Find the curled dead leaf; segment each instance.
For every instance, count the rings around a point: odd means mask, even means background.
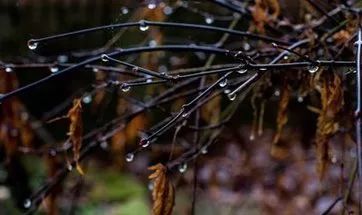
[[[320,93],[321,97],[321,108],[317,123],[316,141],[317,159],[317,170],[320,178],[323,178],[328,162],[328,142],[331,137],[338,131],[339,127],[337,116],[341,111],[343,107],[344,102],[344,98],[342,82],[341,78],[337,74],[333,73],[332,76],[328,75],[321,77]]]
[[[82,110],[81,99],[76,99],[73,101],[73,105],[72,107],[68,112],[67,117],[68,117],[70,121],[69,130],[68,134],[73,147],[73,155],[74,160],[76,163],[76,169],[82,176],[84,173],[78,162],[80,157],[80,150],[82,145],[83,125],[82,116],[81,114]]]
[[[152,193],[153,203],[152,214],[155,215],[171,215],[173,210],[175,195],[173,184],[171,183],[170,179],[167,174],[167,168],[163,165],[159,163],[155,165],[148,168],[149,170],[154,171],[149,177],[150,180],[153,180],[154,186],[153,192]]]
[[[281,93],[281,97],[279,103],[279,107],[277,115],[277,121],[276,119],[277,125],[277,129],[276,134],[275,134],[273,139],[271,151],[271,154],[273,157],[282,158],[285,151],[279,142],[283,129],[288,120],[287,110],[290,99],[291,90],[289,85],[286,80],[285,83]]]

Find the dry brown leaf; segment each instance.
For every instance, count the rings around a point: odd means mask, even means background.
[[[252,14],[253,20],[255,26],[251,26],[251,31],[256,30],[257,30],[261,33],[265,33],[264,25],[269,22],[273,20],[276,20],[280,13],[280,6],[278,0],[255,0],[255,3],[253,7],[251,7]]]
[[[147,120],[145,115],[143,114],[139,114],[131,120],[128,124],[126,128],[126,138],[127,142],[130,141],[132,141],[138,138],[140,130],[142,130],[146,127],[147,123]]]
[[[201,111],[201,118],[209,124],[215,124],[219,122],[220,113],[221,109],[221,96],[217,96],[209,101],[209,102],[202,107],[200,113]]]
[[[339,127],[338,122],[336,118],[341,111],[344,103],[343,91],[341,78],[336,74],[334,73],[330,76],[325,76],[321,77],[322,81],[320,88],[321,100],[322,107],[318,118],[317,125],[316,139],[317,161],[317,170],[320,178],[323,178],[328,162],[328,142],[331,137],[336,133]]]
[[[84,173],[78,162],[80,157],[80,150],[82,145],[83,125],[82,116],[81,114],[82,110],[81,99],[75,99],[73,102],[73,106],[68,112],[67,117],[68,117],[70,121],[69,130],[68,134],[70,138],[70,140],[73,146],[73,152],[74,160],[76,163],[76,169],[82,176]]]
[[[150,180],[153,180],[154,186],[153,192],[152,193],[153,203],[152,214],[155,215],[171,215],[172,213],[174,204],[175,196],[174,188],[167,174],[167,168],[163,165],[159,163],[155,165],[148,168],[149,170],[154,171],[149,177]]]
[[[281,97],[279,103],[279,107],[277,117],[277,129],[276,134],[275,134],[273,139],[271,151],[271,155],[274,157],[280,158],[284,156],[282,155],[285,154],[285,150],[281,147],[279,142],[282,132],[283,128],[287,122],[288,121],[287,110],[290,99],[291,90],[289,85],[286,80],[285,83],[281,93]]]

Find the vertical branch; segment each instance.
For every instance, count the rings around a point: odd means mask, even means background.
[[[361,74],[361,57],[362,35],[362,31],[361,27],[359,27],[358,34],[358,39],[355,44],[356,44],[357,48],[356,61],[356,71],[357,69],[356,76],[356,82],[357,104],[355,112],[356,120],[355,118],[356,136],[357,150],[358,172],[358,178],[359,176],[358,184],[359,212],[361,215],[361,208],[362,186],[362,140],[361,133],[362,129],[361,118],[362,95],[362,91],[361,93],[362,88],[361,83],[362,85]]]

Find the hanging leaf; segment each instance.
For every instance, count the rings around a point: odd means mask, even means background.
[[[154,186],[154,188],[152,194],[153,202],[153,206],[152,211],[153,215],[171,215],[172,213],[174,204],[175,196],[174,188],[167,174],[167,168],[163,165],[159,163],[155,165],[148,168],[149,170],[154,171],[149,177],[150,180],[153,180]]]
[[[273,20],[276,20],[280,13],[280,6],[278,0],[255,0],[255,3],[253,7],[251,7],[251,11],[253,19],[254,25],[252,25],[250,30],[256,30],[260,32],[260,33],[264,33],[265,32],[264,25],[269,22]]]
[[[279,141],[284,127],[288,120],[287,110],[290,99],[291,90],[289,85],[285,79],[283,90],[282,88],[281,97],[279,102],[279,106],[278,110],[276,124],[277,122],[277,130],[275,135],[274,136],[272,144],[271,153],[272,156],[277,158],[281,158],[285,156],[285,151],[284,147],[281,146]]]
[[[337,114],[341,112],[344,102],[342,83],[341,78],[337,74],[333,73],[332,76],[328,75],[321,77],[320,93],[321,97],[321,108],[317,123],[316,141],[317,159],[317,170],[320,178],[323,178],[328,162],[328,142],[331,137],[336,133],[339,128],[339,124],[337,118]]]
[[[83,125],[81,111],[82,113],[81,99],[75,99],[73,102],[73,106],[69,111],[67,115],[70,121],[69,131],[68,134],[70,138],[70,140],[73,146],[73,156],[75,163],[76,161],[76,169],[82,176],[84,173],[78,162],[80,157],[80,151],[82,144]]]

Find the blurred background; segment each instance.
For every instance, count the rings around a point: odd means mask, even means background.
[[[268,88],[268,102],[264,104],[258,96],[256,107],[253,96],[247,96],[216,142],[198,160],[198,177],[196,214],[321,214],[338,198],[345,194],[353,167],[354,153],[353,142],[346,132],[335,135],[330,141],[330,165],[324,179],[320,181],[316,169],[316,157],[313,144],[318,115],[308,109],[310,104],[319,104],[315,94],[302,97],[293,94],[288,109],[289,120],[282,134],[283,149],[277,157],[269,155],[276,128],[276,120],[281,91],[282,82],[277,78],[272,80],[273,85]],[[168,28],[141,32],[136,27],[123,31],[115,29],[63,39],[43,44],[34,52],[28,49],[27,40],[84,28],[142,19],[205,24],[227,28],[235,18],[235,14],[208,1],[156,1],[156,8],[150,7],[148,1],[118,0],[0,0],[0,62],[4,65],[28,65],[26,68],[15,66],[10,76],[2,76],[2,84],[11,86],[3,91],[30,83],[50,74],[52,67],[48,64],[80,62],[88,57],[117,48],[148,46],[155,44],[215,44],[223,34],[218,33]],[[117,134],[83,162],[86,174],[82,177],[74,170],[39,207],[35,214],[151,214],[151,195],[152,185],[146,177],[150,174],[147,167],[160,161],[167,161],[171,138],[174,131],[167,132],[150,150],[137,154],[133,162],[125,163],[125,154],[135,149],[142,132],[165,117],[162,112],[152,111],[138,116],[128,123],[125,130]],[[62,145],[67,136],[68,120],[62,120],[52,123],[46,121],[66,114],[73,98],[87,93],[93,84],[112,78],[109,73],[85,69],[60,77],[16,98],[23,117],[28,123],[21,132],[28,136],[27,143],[17,143],[20,147],[8,163],[4,146],[0,152],[0,214],[23,214],[27,199],[35,191],[39,189],[56,170],[66,162],[66,155],[59,153],[55,158],[34,149],[48,149]],[[83,115],[85,131],[90,131],[108,121],[133,109],[133,105],[113,90],[101,90],[83,99]],[[151,54],[143,53],[122,59],[159,72],[177,69],[203,66],[210,55],[202,53],[179,53],[158,52]],[[190,214],[193,182],[193,163],[189,163],[186,171],[174,172],[171,178],[176,188],[175,215]],[[296,24],[302,21],[298,14],[306,10],[300,1],[281,1],[282,11]],[[227,98],[220,97],[203,109],[204,121],[212,122],[228,103]],[[158,94],[166,88],[155,86],[133,89],[130,95],[140,99],[146,99]],[[226,43],[226,48],[249,50],[258,45],[257,41],[252,42],[231,36]],[[263,131],[257,133],[253,122],[262,103],[265,112],[261,119]],[[249,30],[249,18],[242,17],[233,28],[239,30]],[[168,106],[172,110],[176,110],[187,100],[181,99]],[[215,59],[214,64],[234,63],[222,56]],[[182,139],[174,154],[179,155],[187,146]],[[340,200],[331,214],[338,214],[343,207]],[[358,198],[352,193],[350,211],[354,208],[353,201]],[[252,0],[243,2],[252,5]],[[283,34],[275,33],[282,38]],[[191,135],[185,131],[186,137]]]

